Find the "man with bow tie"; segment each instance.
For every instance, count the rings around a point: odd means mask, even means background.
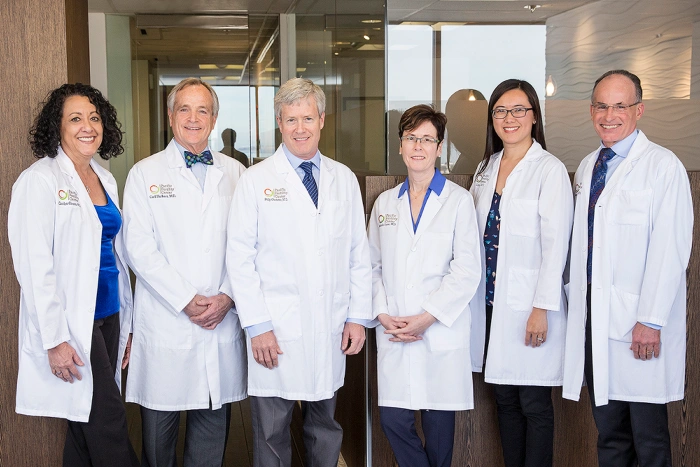
[[[226,232],[229,209],[234,190],[244,168],[239,162],[208,148],[208,138],[215,125],[219,104],[215,91],[201,79],[189,78],[175,85],[167,100],[169,121],[174,137],[165,150],[140,161],[130,171],[124,191],[124,230],[128,261],[137,277],[134,308],[133,340],[125,400],[140,404],[143,424],[142,465],[152,467],[175,467],[180,411],[187,410],[184,466],[220,466],[223,460],[230,417],[230,403],[246,398],[246,356],[243,338],[225,268]]]

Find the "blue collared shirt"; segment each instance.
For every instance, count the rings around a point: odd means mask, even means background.
[[[440,195],[444,187],[446,179],[435,167],[434,175],[426,192],[418,217],[414,223],[412,219],[414,233],[416,232],[424,209],[431,192],[433,192],[438,196]],[[407,177],[399,190],[398,197],[400,198],[405,192],[409,190],[409,179]],[[410,195],[410,190],[409,193],[409,206],[411,202]]]
[[[289,151],[286,145],[282,144],[283,151],[293,168],[302,181],[305,175],[304,169],[299,168],[301,164],[307,161],[296,156]],[[267,321],[246,327],[249,337],[252,338],[262,334],[266,332],[273,331],[272,321]],[[321,162],[320,151],[317,150],[316,154],[309,160],[312,164],[312,174],[318,188],[320,177],[320,166]],[[345,321],[365,326],[371,321],[359,319],[349,318]]]
[[[622,140],[614,144],[611,148],[615,153],[615,156],[607,162],[606,183],[607,183],[614,172],[628,155],[635,140],[638,134],[638,130],[636,130]],[[601,143],[600,150],[604,147]]]
[[[207,165],[199,162],[196,162],[190,169],[197,180],[203,192],[206,177]],[[185,158],[184,153],[186,149],[182,146],[174,139],[173,140],[174,142],[184,160]],[[204,149],[211,151],[210,147],[208,146]]]

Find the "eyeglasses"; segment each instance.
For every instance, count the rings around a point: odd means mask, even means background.
[[[414,144],[419,143],[424,143],[428,144],[435,143],[440,143],[440,140],[430,137],[423,137],[421,138],[413,136],[404,136],[400,138],[402,142]]]
[[[639,101],[632,104],[626,105],[618,104],[610,105],[603,103],[598,103],[592,104],[593,109],[598,113],[606,113],[610,107],[613,109],[613,113],[619,114],[626,113],[627,109],[633,106],[637,105],[642,102]]]
[[[525,117],[528,111],[533,110],[533,108],[516,107],[512,109],[498,108],[491,111],[493,119],[505,119],[509,113],[515,118],[520,118]]]

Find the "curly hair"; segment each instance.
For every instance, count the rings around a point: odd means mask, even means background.
[[[55,157],[58,153],[58,148],[61,141],[61,123],[64,103],[67,98],[73,96],[86,96],[94,106],[102,121],[103,129],[102,142],[98,150],[100,157],[106,160],[123,153],[121,125],[117,119],[116,110],[98,90],[89,85],[77,83],[75,84],[65,84],[49,93],[45,101],[41,104],[41,108],[29,132],[29,142],[36,158]]]

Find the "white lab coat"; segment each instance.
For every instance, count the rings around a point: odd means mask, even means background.
[[[240,163],[220,153],[212,152],[213,165],[207,167],[204,191],[172,140],[165,150],[140,161],[130,171],[124,191],[124,230],[128,261],[137,278],[134,301],[134,331],[125,399],[154,410],[172,411],[208,408],[210,399],[213,410],[223,404],[244,399],[246,395],[246,369],[243,336],[234,308],[214,330],[206,330],[194,324],[182,310],[196,294],[210,296],[223,293],[233,297],[225,269],[226,231],[230,202],[240,174],[245,170]]]
[[[563,283],[563,273],[566,261],[572,224],[573,204],[570,179],[563,163],[533,140],[533,144],[508,177],[502,195],[499,210],[501,216],[493,313],[485,372],[485,382],[509,385],[561,386],[563,379],[564,340],[566,325],[566,304]],[[476,177],[470,190],[475,199],[477,215],[482,240],[498,176],[503,151],[493,155],[485,172]],[[539,347],[525,346],[526,325],[533,307],[547,310],[547,340]],[[485,296],[485,275],[479,293]]]
[[[284,399],[313,401],[329,399],[344,382],[345,356],[341,349],[342,332],[347,318],[371,319],[371,271],[361,196],[356,177],[347,167],[321,155],[317,209],[281,147],[270,158],[251,167],[242,176],[232,202],[228,234],[227,267],[241,323],[245,327],[271,321],[278,344],[284,353],[279,356],[279,366],[270,370],[254,361],[248,339],[249,395],[279,397]]]
[[[470,339],[471,314],[469,304],[478,286],[482,273],[480,241],[472,197],[467,190],[447,180],[441,194],[430,193],[417,228],[414,234],[408,193],[398,196],[400,185],[381,194],[376,201],[371,214],[368,231],[373,272],[373,313],[375,318],[383,313],[393,316],[412,316],[427,311],[437,319],[423,334],[423,340],[410,343],[391,342],[381,323],[376,327],[379,405],[409,409],[464,410],[473,409],[472,366],[480,368],[483,357],[477,350],[477,360],[471,364]]]
[[[635,402],[664,403],[682,399],[684,391],[686,335],[686,273],[692,242],[693,212],[689,182],[685,168],[672,152],[651,142],[640,131],[628,155],[613,173],[600,196],[596,206],[593,239],[591,299],[592,321],[592,342],[595,402],[597,406],[606,404],[610,399]],[[595,150],[582,161],[575,175],[575,213],[570,262],[569,321],[567,332],[565,373],[563,397],[578,401],[584,374],[587,278],[588,210],[592,172],[599,151]],[[636,360],[630,348],[633,328],[638,321],[662,326],[660,357],[648,361]]]
[[[21,290],[19,321],[19,365],[15,411],[20,414],[63,418],[87,423],[92,405],[93,383],[90,356],[100,261],[102,225],[91,200],[71,160],[59,146],[57,157],[40,159],[22,173],[13,187],[8,216],[8,231],[15,271]],[[132,301],[128,270],[124,261],[122,236],[120,231],[114,241],[116,261],[119,274],[120,310],[120,334],[118,362],[122,359],[131,325]],[[83,379],[69,384],[54,376],[50,367],[47,351],[63,342],[69,342],[85,365],[77,368]],[[91,166],[115,205],[119,204],[117,185],[111,174],[92,160]],[[115,380],[121,387],[121,365],[118,365]]]

